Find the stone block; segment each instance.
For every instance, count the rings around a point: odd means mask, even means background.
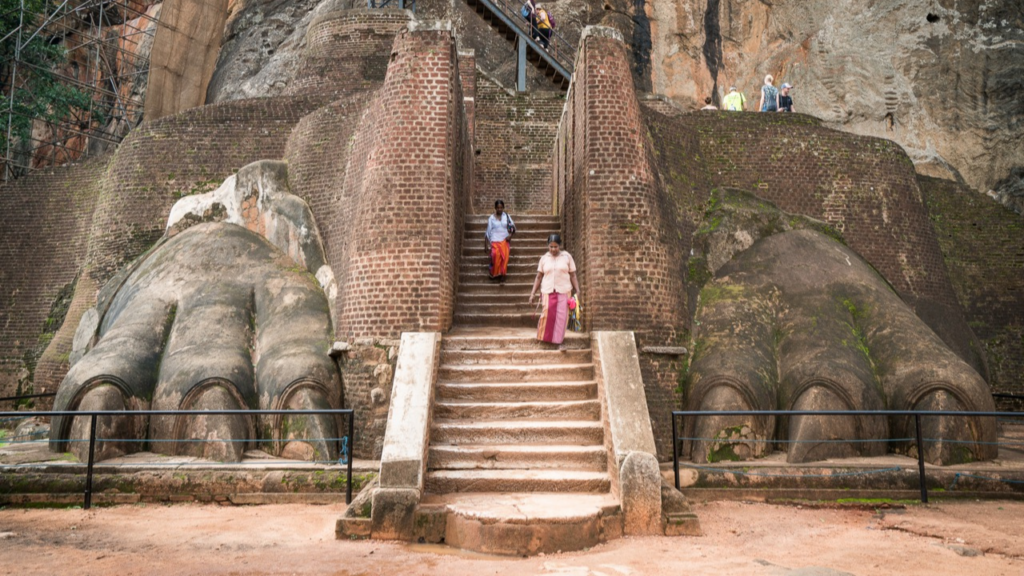
[[[593,332],[592,338],[596,353],[598,380],[603,392],[602,396],[614,459],[613,472],[616,478],[623,514],[623,529],[626,534],[655,534],[661,532],[661,477],[637,350],[632,332]]]
[[[667,515],[664,533],[667,536],[699,536],[703,535],[699,520],[695,514],[691,513],[677,513]]]
[[[447,507],[443,506],[421,506],[416,509],[414,520],[414,528],[413,537],[414,541],[422,543],[440,543],[445,541],[445,534],[448,514]]]
[[[369,518],[354,518],[342,517],[337,520],[336,527],[336,539],[368,539],[371,535],[372,520]]]
[[[624,532],[631,535],[656,534],[661,533],[661,480],[659,463],[652,453],[630,452],[623,461],[619,469],[620,496],[624,517]]]
[[[423,488],[427,448],[429,441],[430,412],[433,401],[433,384],[440,351],[440,333],[404,333],[402,337],[395,375],[381,461],[380,484],[382,488],[407,488],[420,492]]]
[[[371,530],[374,538],[389,540],[411,540],[414,533],[415,521],[415,513],[421,497],[421,492],[415,489],[387,488],[379,488],[372,495]]]

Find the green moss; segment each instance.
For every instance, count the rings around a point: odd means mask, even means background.
[[[920,504],[920,500],[909,500],[885,498],[842,498],[836,500],[837,503],[844,504],[894,504],[907,505]]]
[[[708,306],[721,301],[732,300],[738,300],[747,296],[746,290],[743,286],[720,282],[706,285],[701,289],[699,296],[699,306]]]

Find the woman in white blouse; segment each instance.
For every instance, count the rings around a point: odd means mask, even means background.
[[[504,201],[499,199],[495,201],[495,212],[489,216],[485,237],[485,248],[490,257],[489,275],[491,279],[496,279],[503,282],[507,274],[507,267],[510,256],[510,240],[515,231],[515,226],[509,214],[504,211]]]
[[[562,242],[559,234],[551,234],[548,239],[548,252],[541,257],[538,267],[538,273],[528,301],[532,305],[535,295],[539,289],[541,293],[542,312],[538,325],[538,340],[558,344],[563,342],[568,319],[568,301],[570,293],[574,293],[578,298],[580,293],[576,272],[576,265],[570,253],[561,249]]]

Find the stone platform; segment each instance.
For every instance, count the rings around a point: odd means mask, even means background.
[[[609,494],[557,493],[468,493],[460,494],[428,495],[420,502],[421,511],[433,510],[445,515],[444,543],[453,547],[485,553],[507,555],[530,555],[584,549],[623,535],[623,520],[620,506],[616,498]]]
[[[892,454],[881,457],[833,459],[802,464],[789,464],[784,452],[776,452],[765,458],[751,461],[717,462],[703,465],[680,461],[680,488],[691,500],[754,499],[786,498],[816,500],[830,500],[850,498],[865,498],[918,499],[920,495],[918,462],[916,458]],[[1024,424],[1002,423],[999,441],[1005,445],[1000,447],[997,458],[991,461],[947,466],[925,465],[925,476],[930,498],[1001,498],[1024,499]],[[662,475],[669,482],[673,481],[672,463],[661,463]]]
[[[148,502],[210,502],[243,505],[289,503],[326,504],[345,504],[347,468],[337,464],[315,463],[274,458],[258,450],[246,452],[243,461],[236,463],[223,463],[191,457],[169,456],[145,452],[94,463],[93,503],[97,505]],[[0,505],[81,505],[86,479],[86,464],[77,460],[72,454],[49,452],[47,440],[0,446]],[[353,496],[378,473],[379,461],[353,460]]]

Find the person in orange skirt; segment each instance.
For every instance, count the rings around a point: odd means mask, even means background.
[[[510,215],[504,211],[504,201],[500,199],[494,202],[495,212],[489,216],[485,237],[485,248],[490,257],[489,273],[491,280],[495,279],[504,282],[507,272],[507,268],[510,256],[510,240],[515,231],[515,225]]]
[[[558,234],[551,234],[548,239],[548,253],[541,257],[538,267],[538,273],[528,301],[532,305],[536,294],[539,288],[541,295],[542,312],[538,325],[538,340],[560,345],[564,339],[568,317],[568,302],[570,294],[574,294],[578,299],[580,292],[576,272],[576,265],[570,253],[561,249],[562,240]]]

